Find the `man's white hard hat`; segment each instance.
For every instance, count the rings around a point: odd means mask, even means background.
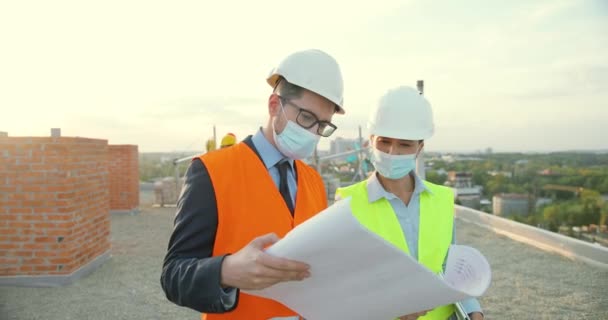
[[[334,103],[338,109],[337,113],[342,114],[346,113],[343,107],[343,80],[340,68],[336,60],[328,54],[320,50],[314,49],[298,51],[291,54],[286,57],[272,70],[267,78],[268,84],[274,88],[281,77],[285,78],[288,82],[304,88],[325,98]]]

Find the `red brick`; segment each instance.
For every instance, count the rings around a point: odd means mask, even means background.
[[[21,205],[21,202],[19,201],[9,200],[5,201],[4,200],[0,201],[0,206],[9,207],[16,207]]]
[[[8,194],[16,192],[16,186],[10,185],[0,185],[0,193],[6,193]]]
[[[31,239],[30,237],[26,236],[13,236],[8,239],[13,242],[23,242],[30,241]]]
[[[74,227],[77,225],[75,221],[60,221],[62,222],[57,222],[52,225],[56,228],[63,229],[69,229]]]
[[[0,266],[0,276],[5,276],[14,275],[17,273],[18,269],[18,267],[4,267]]]
[[[27,228],[31,226],[31,223],[23,222],[9,222],[9,228]]]
[[[32,213],[32,208],[28,207],[15,207],[9,209],[9,213],[13,214],[17,214]]]
[[[44,272],[49,271],[54,271],[56,270],[56,266],[52,265],[38,265],[34,266],[34,271],[40,271]]]
[[[46,216],[48,221],[64,221],[71,220],[73,216],[69,215],[63,215],[53,214],[49,214]]]
[[[40,243],[55,243],[57,241],[55,237],[35,237],[34,240],[35,242]]]
[[[67,185],[54,185],[56,186],[50,185],[52,186],[47,186],[46,189],[47,190],[50,192],[58,192],[65,193],[70,191],[71,189],[72,191],[72,187]]]
[[[19,244],[13,243],[0,243],[0,250],[4,250],[17,249],[19,248]]]
[[[30,265],[23,265],[19,267],[19,272],[22,273],[30,272],[34,270],[34,266]]]
[[[59,253],[55,251],[36,251],[35,253],[34,251],[34,256],[37,257],[45,257],[43,258],[52,257],[58,257],[59,255]]]
[[[71,260],[72,258],[76,256],[78,251],[74,249],[75,250],[67,250],[61,251],[56,255],[59,257],[70,257]]]
[[[21,188],[23,192],[43,192],[45,191],[45,187],[42,187],[38,185],[25,185],[21,187]]]
[[[17,220],[18,216],[19,215],[11,214],[0,214],[0,221],[7,221],[11,220],[12,221]]]
[[[33,223],[34,228],[46,229],[47,228],[52,228],[56,227],[56,225],[55,223],[45,222],[37,222]]]
[[[11,193],[13,194],[9,194],[9,199],[12,200],[20,201],[21,200],[31,200],[32,198],[32,194],[28,193]]]
[[[49,263],[56,264],[67,264],[73,261],[72,260],[71,258],[52,258],[48,260],[51,262]]]
[[[63,207],[68,206],[72,203],[71,201],[63,200],[50,200],[45,203],[46,206],[55,207]]]
[[[33,213],[36,214],[54,213],[58,212],[57,208],[41,207],[35,207],[37,208],[33,208]]]
[[[0,265],[18,264],[19,263],[19,259],[17,258],[4,258],[0,257]]]
[[[30,165],[28,164],[11,164],[13,165],[9,165],[9,171],[10,171],[24,172],[30,170]]]
[[[44,201],[36,200],[26,200],[21,202],[24,207],[42,207],[45,203]]]
[[[44,216],[40,215],[22,215],[20,216],[21,220],[26,221],[42,221],[44,220]]]
[[[46,259],[42,258],[24,258],[23,260],[23,264],[26,265],[38,265],[45,264],[47,263]]]
[[[33,229],[22,229],[20,233],[20,234],[25,235],[44,235],[45,233],[45,229],[39,228],[35,228]]]
[[[13,256],[20,257],[32,257],[34,255],[34,251],[25,251],[21,250],[19,251],[15,251],[13,255]]]
[[[53,237],[60,236],[65,236],[73,234],[71,230],[63,229],[50,229],[45,232],[47,236],[55,236]]]
[[[30,166],[32,171],[40,171],[45,172],[50,171],[56,169],[56,165],[48,164],[33,164]],[[44,160],[49,160],[46,156],[46,154],[42,154],[42,156],[46,159]]]
[[[43,243],[27,243],[22,245],[22,248],[28,250],[43,250],[46,248],[47,244]]]

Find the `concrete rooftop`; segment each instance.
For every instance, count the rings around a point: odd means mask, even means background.
[[[199,319],[198,313],[172,304],[165,299],[159,283],[159,279],[162,262],[172,227],[174,208],[145,209],[137,216],[121,215],[112,215],[112,259],[90,275],[69,286],[53,288],[0,287],[0,319],[62,319]],[[488,319],[608,319],[608,271],[534,248],[462,221],[457,221],[457,239],[459,243],[476,247],[487,257],[492,267],[493,279],[491,287],[480,300]]]

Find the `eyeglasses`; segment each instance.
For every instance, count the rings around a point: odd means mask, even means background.
[[[296,123],[305,129],[309,129],[313,127],[318,124],[317,130],[317,134],[324,137],[329,137],[336,131],[337,127],[329,121],[319,120],[317,116],[313,113],[297,105],[287,98],[277,95],[283,104],[287,104],[290,105],[298,110],[298,113],[296,119]]]

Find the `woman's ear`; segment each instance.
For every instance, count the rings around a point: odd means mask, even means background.
[[[420,154],[424,147],[424,140],[419,140],[419,145],[417,153],[417,157]]]

